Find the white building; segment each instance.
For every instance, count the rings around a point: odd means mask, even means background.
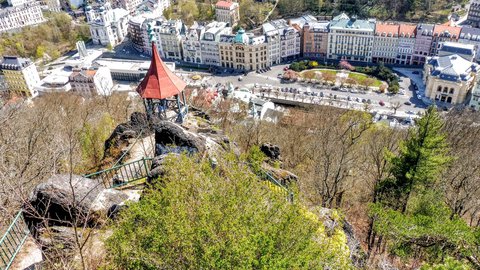
[[[40,0],[39,2],[41,6],[41,9],[54,12],[60,12],[61,10],[61,5],[59,0]]]
[[[343,59],[351,61],[372,62],[372,50],[374,38],[375,22],[374,20],[358,20],[355,16],[349,17],[344,13],[332,19],[330,26],[330,30],[328,44],[328,53],[327,58],[337,60],[341,60]]]
[[[223,22],[217,22],[215,21],[208,24],[204,33],[200,40],[201,48],[201,52],[203,64],[213,66],[221,66],[220,58],[220,54],[218,45],[220,40],[220,35],[228,35],[232,34],[232,28],[227,26],[227,23]]]
[[[95,95],[111,95],[113,86],[113,83],[110,71],[107,67],[100,67],[94,69],[92,68],[88,69],[74,70],[69,77],[69,81],[71,86],[71,90],[82,95],[90,96]]]
[[[36,1],[30,1],[25,3],[22,1],[14,1],[10,3],[15,5],[8,7],[4,8],[0,8],[0,33],[20,28],[31,25],[34,25],[42,23],[46,21],[43,15],[40,7],[40,3]]]
[[[446,56],[456,54],[467,60],[471,62],[475,59],[475,45],[471,44],[463,44],[455,42],[445,42],[440,44],[440,48],[438,51],[438,56]]]
[[[480,29],[471,27],[463,26],[459,37],[459,43],[466,44],[471,44],[475,46],[476,53],[476,57],[475,58],[477,62],[480,62]]]
[[[3,73],[5,82],[8,88],[8,91],[12,94],[28,97],[36,97],[39,93],[33,88],[40,82],[40,78],[35,65],[35,64],[29,60],[31,59],[8,56],[4,56],[3,60],[0,64],[0,69]]]
[[[155,17],[156,18],[161,17],[163,13],[166,9],[170,7],[172,1],[168,0],[144,0],[141,4],[137,6],[135,13],[136,15],[143,14],[151,15]]]
[[[232,27],[234,26],[239,22],[240,18],[239,9],[239,4],[236,2],[231,1],[233,0],[221,0],[216,3],[215,8],[216,21],[229,23],[228,24]]]
[[[471,98],[469,104],[470,107],[478,111],[480,110],[480,85],[477,78],[477,83],[472,92]]]
[[[186,62],[196,64],[203,64],[201,50],[201,45],[200,41],[205,33],[205,27],[202,26],[195,22],[188,30],[184,37],[182,36],[183,60]]]
[[[403,65],[408,65],[412,64],[414,50],[416,39],[416,25],[404,24],[400,24],[399,29],[399,36],[398,41],[397,56],[396,63]]]
[[[112,9],[110,3],[106,3],[102,6],[93,10],[90,6],[87,6],[86,13],[87,21],[89,25],[92,38],[94,44],[100,44],[106,46],[114,46],[122,42],[127,34],[128,28],[129,14],[127,10],[119,8]]]
[[[301,50],[301,34],[298,30],[291,26],[283,19],[271,21],[262,25],[262,30],[266,37],[269,49],[269,57],[270,65],[278,64],[283,61],[294,59],[300,56]]]
[[[372,52],[372,60],[374,63],[381,62],[389,64],[395,63],[397,56],[397,51],[399,40],[399,25],[392,23],[380,23],[376,23],[374,40]]]
[[[118,59],[111,59],[103,58],[96,61],[93,66],[96,67],[107,67],[110,71],[112,79],[120,81],[127,81],[140,82],[145,76],[150,66],[151,61],[128,60]],[[169,69],[173,72],[175,71],[175,62],[164,62]]]
[[[147,24],[147,34],[149,41],[153,36],[155,41],[161,57],[166,59],[175,60],[182,60],[182,35],[184,35],[186,31],[185,26],[181,20],[172,20],[166,21],[160,20],[156,20]],[[151,55],[151,46],[146,50],[146,53]],[[147,41],[145,42],[148,44],[151,42]]]
[[[480,70],[478,65],[461,57],[456,54],[452,55],[429,57],[424,66],[424,77],[423,79],[426,86],[425,95],[427,97],[433,102],[448,106],[465,103],[469,95],[474,88],[476,83],[476,78],[479,74]]]
[[[141,5],[143,1],[144,0],[119,0],[115,2],[115,3],[118,8],[124,9],[128,11],[130,15],[135,15],[137,7]]]

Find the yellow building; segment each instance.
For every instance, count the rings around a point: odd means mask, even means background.
[[[448,105],[465,104],[467,98],[476,84],[476,78],[478,75],[480,70],[478,65],[455,54],[446,56],[428,58],[424,68],[424,80],[426,87],[425,96],[438,104]]]
[[[269,67],[267,59],[268,53],[267,44],[265,41],[265,36],[259,36],[255,37],[251,34],[248,34],[241,28],[236,35],[224,35],[220,36],[219,50],[220,54],[220,63],[223,68],[228,68],[237,70],[248,71],[263,69]]]
[[[8,90],[10,94],[27,97],[34,97],[38,95],[38,92],[33,87],[40,83],[40,79],[37,70],[33,62],[30,61],[30,59],[7,56],[6,55],[0,65],[0,68],[4,75],[4,79]]]

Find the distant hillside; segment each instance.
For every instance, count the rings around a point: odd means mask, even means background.
[[[429,21],[434,22],[442,22],[446,20],[453,6],[461,4],[464,7],[468,0],[280,0],[277,11],[279,16],[293,15],[300,14],[304,12],[309,12],[321,15],[335,15],[341,12],[345,12],[351,15],[355,14],[361,17],[374,17],[383,20]]]

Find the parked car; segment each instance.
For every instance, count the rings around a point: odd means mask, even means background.
[[[404,102],[404,106],[405,105],[409,106],[412,105],[412,103],[408,101]]]
[[[420,74],[420,72],[418,71],[413,71],[412,74]]]
[[[365,99],[360,100],[363,102],[361,103],[366,103],[368,101]]]
[[[381,100],[380,102],[379,100],[379,105],[381,106],[385,106],[385,103]]]
[[[288,66],[284,67],[283,71],[284,70],[285,71],[289,70],[289,67]]]
[[[351,101],[351,97],[349,96],[347,96],[347,100],[350,101]]]
[[[242,81],[243,79],[242,75],[241,77],[240,75],[238,78],[238,81]]]
[[[324,97],[324,93],[322,92],[320,92],[320,97]]]
[[[336,87],[336,86],[332,88],[332,90],[337,91],[339,90],[339,87]]]
[[[371,99],[368,99],[367,102],[368,104],[372,104],[372,103]],[[382,106],[383,106],[383,105],[382,104]]]

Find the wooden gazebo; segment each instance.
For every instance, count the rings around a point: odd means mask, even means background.
[[[150,120],[156,118],[163,120],[174,120],[177,122],[182,123],[188,112],[188,108],[185,97],[184,90],[186,86],[185,82],[171,71],[160,58],[154,41],[152,41],[152,58],[150,67],[145,77],[136,90],[143,99],[148,119]]]

